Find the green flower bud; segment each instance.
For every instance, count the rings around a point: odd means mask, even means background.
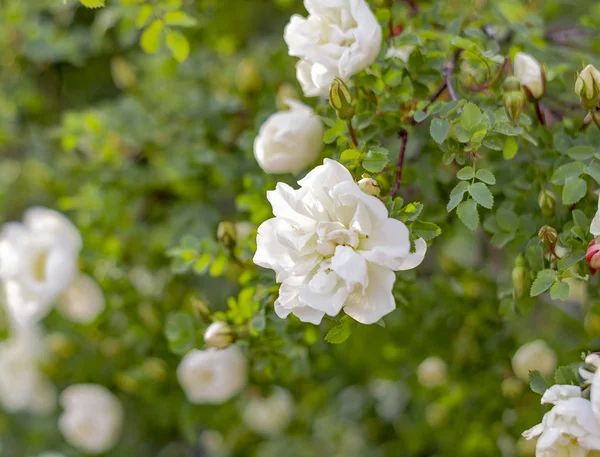
[[[544,189],[540,193],[538,199],[538,204],[540,208],[542,213],[545,217],[549,217],[553,215],[555,210],[556,202],[556,197],[552,191]]]
[[[329,102],[336,112],[338,118],[346,121],[351,120],[355,113],[355,109],[353,103],[351,91],[345,82],[337,76],[330,85],[329,94]]]
[[[547,246],[553,246],[557,243],[558,235],[557,230],[550,226],[544,225],[538,232],[538,238]]]
[[[211,324],[207,329],[204,336],[205,342],[208,346],[213,347],[219,349],[223,349],[229,346],[233,341],[233,335],[232,330],[228,324],[224,322],[218,321]]]
[[[241,61],[237,69],[236,76],[236,84],[240,92],[244,93],[257,92],[262,88],[263,82],[257,65],[255,61],[250,59],[246,59]]]
[[[504,95],[503,100],[506,114],[511,121],[516,122],[522,112],[525,101],[525,96],[521,88],[519,81],[513,75],[506,78],[503,84]]]
[[[525,258],[520,254],[515,260],[515,265],[512,272],[512,280],[515,293],[516,297],[522,296],[529,286],[529,280],[528,273],[527,269],[525,265]]]
[[[217,231],[217,237],[221,244],[228,248],[235,246],[237,237],[236,229],[234,223],[227,221],[223,221],[219,223]]]
[[[284,83],[279,86],[276,98],[276,105],[279,111],[284,111],[289,109],[287,101],[291,99],[292,100],[298,100],[298,94],[295,88],[291,85],[287,83]]]
[[[380,187],[377,181],[371,178],[364,174],[362,179],[358,181],[358,185],[361,190],[365,193],[372,196],[379,196],[381,191]]]
[[[594,109],[597,105],[600,92],[600,72],[592,65],[587,65],[577,76],[575,84],[575,92],[580,96],[580,100],[583,107],[588,110]]]

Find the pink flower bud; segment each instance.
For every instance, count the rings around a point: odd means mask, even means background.
[[[587,249],[586,256],[586,260],[588,264],[591,274],[594,275],[596,270],[600,268],[600,243],[596,242],[596,240],[592,240],[589,244]]]

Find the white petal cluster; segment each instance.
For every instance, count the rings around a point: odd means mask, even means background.
[[[62,215],[55,211],[40,207],[34,207],[25,212],[22,223],[14,222],[5,224],[0,232],[0,279],[2,283],[8,312],[15,324],[19,326],[27,326],[40,320],[48,313],[54,301],[73,285],[77,290],[71,294],[67,293],[65,309],[68,315],[80,321],[90,321],[103,309],[103,301],[99,287],[89,286],[92,281],[89,277],[79,278],[78,258],[82,245],[82,239],[77,229]],[[72,302],[75,297],[77,303]]]
[[[396,308],[392,290],[395,280],[394,271],[412,269],[420,264],[426,252],[426,242],[418,238],[415,243],[416,252],[412,253],[409,232],[404,223],[388,217],[386,206],[377,198],[364,193],[354,181],[348,170],[336,161],[325,159],[324,164],[317,167],[299,181],[300,188],[296,190],[284,183],[278,183],[275,190],[267,192],[267,197],[273,208],[274,217],[264,222],[258,229],[257,246],[254,262],[258,265],[275,270],[277,280],[281,285],[274,309],[282,319],[293,313],[302,321],[318,324],[325,314],[335,317],[342,309],[359,323],[373,324]]]
[[[288,391],[277,386],[268,397],[252,397],[246,405],[243,414],[243,418],[244,422],[248,428],[262,435],[269,436],[273,436],[278,434],[285,429],[292,419],[294,410],[294,403],[293,398]]]
[[[285,29],[284,38],[288,46],[290,55],[301,59],[297,64],[297,78],[301,85],[306,96],[326,96],[330,85],[335,76],[347,80],[353,75],[368,67],[376,58],[380,50],[382,39],[381,27],[365,0],[304,0],[304,5],[310,16],[293,15]]]
[[[524,382],[529,382],[529,372],[536,370],[545,376],[549,376],[554,373],[557,366],[558,361],[556,353],[550,348],[544,340],[536,340],[523,345],[517,350],[512,359],[512,365],[515,375]]]
[[[40,370],[40,363],[44,357],[42,336],[37,327],[17,328],[10,338],[0,344],[0,402],[4,410],[11,412],[26,412],[39,415],[51,413],[56,407],[56,392],[53,385]]]
[[[586,457],[593,451],[600,451],[600,423],[592,408],[592,401],[582,397],[580,387],[569,385],[555,385],[548,389],[542,397],[542,404],[550,404],[554,405],[552,409],[544,415],[542,423],[523,433],[526,439],[538,438],[536,449],[536,457]]]
[[[261,127],[254,143],[254,153],[260,167],[267,173],[297,173],[305,169],[316,161],[323,147],[324,128],[321,121],[311,108],[297,101],[289,99],[285,101],[291,109],[272,114]]]
[[[101,454],[113,448],[118,441],[121,435],[124,417],[123,406],[117,397],[104,387],[96,384],[77,384],[69,387],[62,392],[60,398],[60,403],[64,411],[59,420],[59,429],[65,438],[71,445],[88,454]]]
[[[543,95],[544,89],[544,77],[542,72],[542,68],[538,61],[528,54],[524,53],[517,53],[514,60],[514,75],[519,81],[522,87],[527,88],[534,98],[538,99]]]
[[[177,369],[177,377],[189,401],[195,404],[220,404],[226,402],[244,388],[247,382],[247,360],[238,346],[232,345],[224,349],[217,349],[213,348],[205,350],[194,349],[185,355]]]
[[[386,58],[395,58],[399,59],[405,63],[407,63],[409,59],[411,54],[416,47],[413,45],[406,45],[404,46],[394,47],[390,47],[386,53]]]

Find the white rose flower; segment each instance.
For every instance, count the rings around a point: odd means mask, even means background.
[[[297,15],[292,17],[284,32],[284,39],[288,46],[290,55],[301,58],[297,65],[297,77],[306,96],[326,96],[331,83],[336,76],[346,80],[369,66],[376,58],[381,47],[382,33],[380,26],[365,0],[304,0],[304,4],[309,14],[307,18]]]
[[[412,45],[407,45],[403,46],[395,47],[390,47],[387,52],[385,58],[397,58],[401,60],[406,63],[407,63],[411,54],[416,47]]]
[[[538,61],[528,54],[522,53],[517,53],[514,62],[514,75],[519,81],[522,87],[527,88],[534,98],[538,99],[543,95],[544,89],[544,78],[541,67]]]
[[[96,280],[85,274],[79,274],[71,284],[60,297],[58,301],[57,308],[67,317],[74,322],[86,324],[93,322],[96,318],[105,308],[105,299],[102,291]]]
[[[600,236],[600,197],[599,195],[598,203],[598,207],[597,211],[594,216],[590,226],[590,234],[591,234],[595,237],[596,237]]]
[[[278,434],[285,429],[292,419],[293,416],[294,404],[293,398],[288,391],[277,386],[267,398],[254,397],[249,400],[244,409],[243,416],[244,422],[248,428],[262,435],[269,436],[273,436]]]
[[[100,454],[106,452],[115,446],[120,437],[124,418],[124,409],[118,398],[103,386],[94,384],[77,384],[69,387],[61,393],[60,402],[64,410],[58,422],[59,429],[68,443],[85,453],[92,454]]]
[[[600,92],[600,72],[592,65],[588,65],[578,74],[575,85],[575,92],[581,97],[585,99],[597,101],[599,90]]]
[[[517,350],[512,359],[512,364],[513,370],[516,376],[523,381],[529,382],[529,372],[535,370],[539,371],[544,376],[548,376],[554,373],[558,363],[556,353],[549,347],[545,341],[541,340],[536,340],[523,345]]]
[[[267,193],[275,217],[264,222],[258,229],[257,246],[254,262],[258,265],[275,270],[277,282],[282,282],[274,310],[283,319],[293,312],[301,321],[319,324],[325,313],[335,317],[342,309],[359,323],[373,324],[396,308],[392,292],[395,276],[394,271],[412,269],[422,262],[427,247],[424,240],[418,238],[415,243],[416,252],[412,253],[408,229],[402,222],[389,218],[386,207],[378,198],[365,194],[354,181],[349,171],[336,161],[325,159],[324,164],[317,167],[299,181],[300,189],[295,190],[285,183],[278,183],[276,189]]]
[[[5,410],[12,412],[27,412],[38,415],[50,414],[56,406],[56,391],[54,386],[43,374],[40,370],[39,365],[45,354],[41,335],[36,327],[17,328],[11,338],[0,344],[0,402]]]
[[[0,279],[4,286],[5,297],[10,315],[17,324],[25,325],[29,322],[39,320],[47,314],[54,299],[69,286],[77,273],[77,261],[82,242],[79,232],[66,218],[59,213],[45,208],[35,207],[26,211],[22,223],[13,222],[5,224],[0,233]]]
[[[247,382],[247,360],[238,346],[232,345],[224,349],[215,349],[199,350],[195,349],[186,354],[177,368],[177,377],[189,401],[195,404],[220,404],[226,402],[244,388]]]
[[[600,424],[592,410],[591,401],[581,397],[580,387],[556,385],[547,390],[542,399],[543,404],[549,403],[555,405],[549,412],[544,415],[542,422],[531,429],[524,432],[523,436],[527,439],[538,437],[536,452],[536,457],[584,457],[590,455],[591,451],[600,451]]]
[[[417,373],[419,382],[424,386],[430,388],[438,387],[446,383],[447,379],[447,365],[445,361],[437,357],[428,357],[418,366]]]
[[[290,99],[286,101],[290,109],[273,114],[261,127],[254,143],[254,153],[258,163],[263,170],[268,173],[298,173],[316,161],[323,147],[324,128],[321,121],[311,108],[299,102]]]

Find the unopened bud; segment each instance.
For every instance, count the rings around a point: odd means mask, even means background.
[[[542,243],[547,246],[552,247],[556,244],[558,238],[558,234],[556,230],[552,226],[544,225],[538,232],[538,237]]]
[[[232,331],[228,324],[221,321],[217,321],[210,325],[207,329],[204,336],[205,342],[208,346],[213,347],[219,349],[223,349],[229,346],[233,341],[233,336]]]
[[[592,65],[587,65],[577,76],[575,84],[575,92],[580,96],[580,100],[583,107],[588,110],[594,109],[597,105],[600,92],[600,72]]]
[[[508,76],[503,83],[503,89],[504,93],[503,100],[506,114],[509,119],[514,122],[518,121],[520,115],[523,109],[525,101],[525,96],[521,88],[521,86],[517,78],[513,76]]]
[[[591,274],[593,275],[597,272],[595,271],[600,268],[600,243],[596,242],[596,240],[592,240],[589,244],[587,249],[586,256],[586,261],[588,265]]]
[[[223,221],[219,223],[217,230],[217,237],[220,243],[224,246],[228,248],[235,246],[237,237],[236,228],[234,223],[227,221]]]
[[[237,69],[236,76],[236,83],[239,91],[243,93],[258,92],[262,87],[262,78],[258,69],[258,67],[255,61],[251,59],[246,59],[241,61]]]
[[[289,109],[288,100],[298,100],[298,93],[295,88],[291,85],[287,83],[284,83],[279,86],[276,98],[276,105],[279,111],[284,111]]]
[[[352,119],[355,113],[355,109],[353,103],[351,91],[345,82],[337,76],[330,85],[329,94],[329,102],[336,112],[338,118],[346,121]]]
[[[377,181],[365,175],[364,174],[362,179],[358,181],[358,186],[364,193],[369,195],[378,197],[381,191],[380,187]]]
[[[514,267],[512,273],[512,280],[515,293],[517,297],[522,296],[524,292],[528,289],[529,285],[529,279],[527,270],[525,266],[525,259],[521,254],[516,258]]]
[[[556,200],[554,193],[549,190],[544,189],[540,193],[538,197],[538,204],[540,208],[542,213],[545,217],[549,217],[553,215],[555,210]]]

